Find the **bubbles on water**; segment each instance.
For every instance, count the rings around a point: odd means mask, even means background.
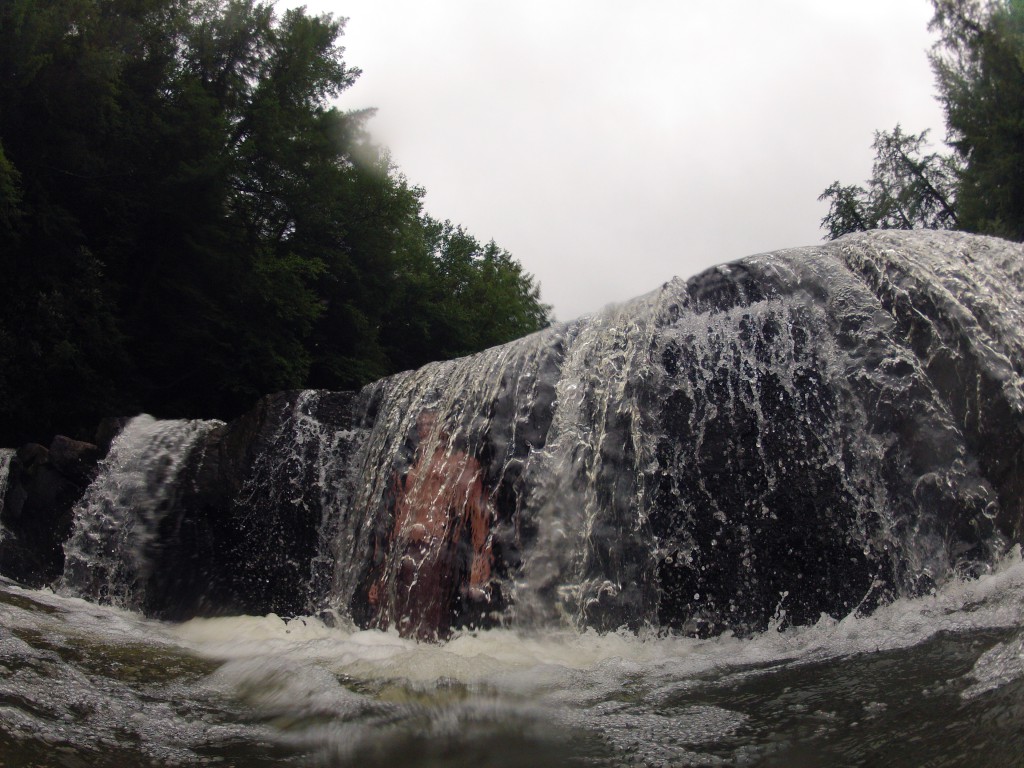
[[[823,618],[811,626],[766,632],[745,640],[729,635],[704,640],[651,631],[643,633],[552,630],[463,632],[445,644],[432,644],[344,624],[332,627],[315,618],[237,617],[198,619],[176,625],[153,622],[113,608],[0,583],[0,698],[0,731],[25,741],[58,740],[84,755],[126,753],[174,766],[218,757],[253,766],[301,756],[337,765],[426,765],[505,749],[537,765],[755,765],[771,754],[790,755],[795,739],[814,738],[847,750],[847,734],[862,732],[887,740],[890,717],[905,717],[907,675],[922,675],[935,690],[916,703],[919,710],[935,699],[957,728],[956,707],[946,703],[949,696],[974,700],[1019,678],[1020,627],[1024,626],[1024,562],[1017,551],[979,580],[951,582],[929,597],[900,600],[867,617]],[[967,663],[954,657],[948,670],[924,655],[937,638],[961,636]],[[984,633],[1007,626],[1018,634],[993,644]],[[873,687],[844,689],[851,679]]]

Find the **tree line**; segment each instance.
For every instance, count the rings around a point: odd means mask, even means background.
[[[424,214],[422,189],[410,183],[366,132],[369,111],[342,111],[336,101],[360,73],[343,59],[343,20],[298,9],[279,13],[265,0],[0,0],[0,446],[61,433],[89,436],[100,416],[144,411],[167,417],[233,417],[264,393],[298,387],[345,389],[433,360],[467,354],[537,330],[551,322],[535,281],[511,255],[493,242],[482,244],[462,227]]]
[[[900,128],[876,132],[873,147],[876,153],[871,177],[865,185],[845,185],[836,180],[819,197],[830,205],[821,225],[832,239],[849,232],[881,228],[910,229],[914,228],[955,229],[1024,241],[1024,0],[932,0],[934,12],[930,27],[939,36],[929,55],[945,116],[947,133],[945,149],[931,152],[926,131],[914,135]]]

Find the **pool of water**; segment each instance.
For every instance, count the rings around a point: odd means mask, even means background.
[[[1011,766],[1024,764],[1024,567],[1016,551],[993,572],[976,581],[953,582],[931,597],[899,601],[872,614],[742,638],[697,639],[673,635],[506,629],[460,635],[443,644],[418,643],[387,632],[358,630],[341,620],[237,616],[169,624],[73,598],[0,581],[0,766],[301,765],[322,766],[875,766]]]

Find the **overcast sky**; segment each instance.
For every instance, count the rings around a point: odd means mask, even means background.
[[[758,252],[821,242],[820,220],[827,208],[815,198],[834,180],[860,183],[870,174],[873,131],[901,124],[909,132],[930,128],[933,145],[942,144],[944,125],[926,55],[932,41],[929,0],[660,0],[314,0],[285,3],[349,18],[343,40],[346,63],[364,70],[358,82],[342,96],[341,108],[377,107],[370,129],[412,183],[426,187],[426,211],[461,224],[483,242],[493,238],[536,276],[558,319],[566,320],[648,291],[675,275],[688,277],[709,266]]]

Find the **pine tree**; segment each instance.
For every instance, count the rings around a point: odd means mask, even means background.
[[[892,132],[876,132],[873,147],[876,152],[872,175],[866,187],[833,183],[818,199],[829,201],[830,209],[822,221],[831,239],[850,232],[874,229],[911,229],[916,228],[945,229],[958,227],[958,217],[955,208],[955,196],[959,170],[953,157],[934,152],[926,152],[927,131],[917,134],[905,134],[898,124]]]
[[[423,190],[408,183],[365,131],[367,112],[342,111],[337,101],[360,73],[345,63],[340,41],[345,21],[294,9],[279,14],[266,0],[6,0],[0,4],[0,366],[0,445],[45,439],[57,431],[88,437],[100,417],[144,411],[167,417],[234,417],[265,393],[296,387],[352,388],[407,366],[500,343],[542,326],[548,318],[531,277],[495,245],[489,252],[459,228],[443,236],[422,210]],[[448,269],[465,268],[467,284],[454,290]],[[464,239],[468,262],[456,257]]]
[[[946,119],[948,152],[924,153],[926,134],[904,134],[898,125],[893,132],[877,132],[874,144],[876,155],[872,176],[865,187],[834,182],[819,198],[831,206],[821,222],[829,237],[872,228],[954,228],[1024,241],[1024,0],[933,0],[935,13],[930,27],[940,35],[930,54]]]
[[[957,193],[960,229],[997,235],[1019,241],[1024,239],[1024,0],[1002,0],[982,4],[974,0],[934,0],[936,11],[931,27],[939,33],[939,39],[931,55],[948,128],[947,140],[962,166]]]

